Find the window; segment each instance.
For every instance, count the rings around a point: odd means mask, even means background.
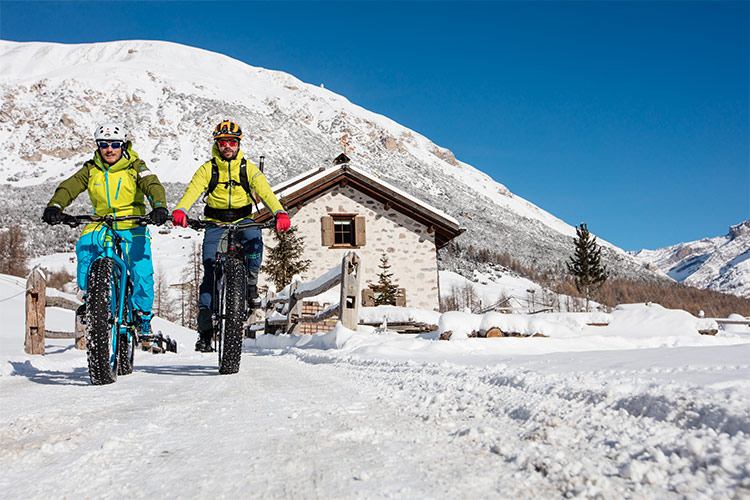
[[[366,241],[365,218],[356,214],[332,214],[327,216],[321,217],[321,238],[323,246],[343,248],[357,248],[365,245]]]
[[[354,217],[333,217],[334,233],[334,246],[343,245],[354,246]]]

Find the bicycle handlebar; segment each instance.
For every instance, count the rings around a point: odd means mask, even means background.
[[[237,229],[241,230],[250,228],[269,229],[275,228],[276,226],[274,221],[260,222],[251,221],[243,222],[224,222],[202,219],[194,219],[188,218],[187,221],[189,227],[193,229],[203,229],[207,227],[221,227]],[[169,220],[173,220],[171,216],[170,216]]]
[[[103,217],[99,216],[85,215],[73,215],[62,213],[63,219],[61,223],[69,226],[70,227],[76,227],[85,222],[99,222],[106,223],[130,221],[134,221],[143,226],[154,223],[148,215],[138,215],[116,216],[108,215]]]

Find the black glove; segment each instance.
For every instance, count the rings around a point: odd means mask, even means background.
[[[61,209],[55,206],[51,206],[45,208],[42,218],[45,223],[52,225],[58,224],[62,222],[63,216]]]
[[[165,223],[169,219],[169,214],[168,210],[164,207],[158,207],[153,209],[149,215],[150,219],[157,225],[161,225]]]

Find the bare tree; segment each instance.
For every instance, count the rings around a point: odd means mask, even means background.
[[[473,284],[469,282],[466,282],[461,285],[454,285],[452,286],[449,294],[441,299],[441,310],[445,311],[462,310],[467,308],[474,312],[478,311],[479,307],[479,303],[477,294]]]
[[[175,312],[175,302],[170,295],[166,274],[163,269],[157,268],[154,275],[154,307],[153,312],[159,316],[170,321],[174,321],[178,318]]]
[[[190,262],[182,270],[181,277],[183,281],[182,290],[182,325],[190,328],[197,329],[197,313],[198,307],[199,289],[203,274],[201,246],[197,242],[193,242],[192,250],[190,256]]]
[[[26,264],[28,257],[25,245],[26,238],[21,226],[16,224],[4,231],[0,235],[0,273],[9,274],[17,276],[26,276],[29,271]]]

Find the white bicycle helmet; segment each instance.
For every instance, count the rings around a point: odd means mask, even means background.
[[[119,141],[126,142],[128,138],[127,132],[124,125],[119,123],[106,123],[99,126],[95,129],[94,137],[95,141]]]

